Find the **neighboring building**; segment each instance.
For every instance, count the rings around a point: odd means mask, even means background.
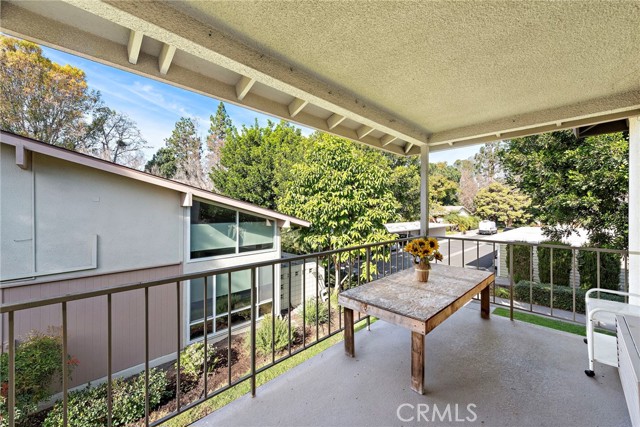
[[[420,221],[415,221],[411,222],[404,222],[383,224],[389,233],[397,234],[401,238],[416,236],[420,236]],[[441,223],[429,223],[429,236],[439,237],[446,235],[446,228],[452,225],[451,224]]]
[[[280,229],[286,225],[309,226],[308,222],[253,205],[64,149],[1,131],[0,164],[0,295],[2,303],[39,299],[145,281],[281,258]],[[182,328],[183,345],[203,337],[204,313],[204,279],[182,285],[182,320],[176,325],[176,284],[150,289],[150,355],[156,365],[175,357],[177,328]],[[106,296],[68,304],[69,353],[80,359],[80,366],[74,371],[73,384],[77,385],[105,377],[107,362],[107,311]],[[113,371],[135,371],[144,360],[144,291],[113,294]],[[244,327],[250,307],[251,271],[245,270],[228,275],[208,279],[208,331],[227,330],[227,294],[229,285],[232,293],[231,324]],[[16,313],[16,337],[21,338],[34,329],[43,331],[61,325],[60,305]],[[276,312],[280,311],[280,270],[278,265],[259,269],[256,276],[260,312],[270,311],[274,300]],[[2,345],[7,345],[6,316],[0,329]]]
[[[470,211],[463,206],[443,206],[438,209],[438,212],[434,212],[433,215],[437,222],[443,222],[444,217],[450,214],[457,214],[464,217],[467,217],[472,215]]]
[[[498,277],[509,278],[509,273],[506,260],[508,249],[506,242],[525,242],[536,244],[543,243],[550,239],[542,234],[542,227],[520,227],[497,234],[489,238],[492,241],[505,242],[498,244],[498,250],[497,273]],[[579,230],[573,233],[569,237],[561,239],[563,243],[576,247],[584,246],[588,241],[585,230]],[[537,250],[533,250],[533,280],[539,282]],[[571,277],[576,277],[576,283],[579,283],[579,272],[572,269]]]

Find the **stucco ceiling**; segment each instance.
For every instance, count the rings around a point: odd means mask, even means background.
[[[81,0],[41,2],[3,2],[3,24],[8,32],[38,41],[155,78],[391,151],[414,154],[427,142],[434,150],[616,119],[640,113],[640,1],[597,2],[475,2],[263,1],[89,2]],[[116,46],[126,47],[132,29],[144,34],[140,63],[131,66]],[[146,67],[145,61],[156,61],[163,43],[177,48],[174,62],[165,75]],[[244,97],[237,96],[243,78],[253,81]],[[335,116],[347,118],[335,125]],[[57,32],[45,28],[58,26]]]

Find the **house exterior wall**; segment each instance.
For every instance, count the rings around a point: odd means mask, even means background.
[[[69,302],[67,306],[69,353],[81,362],[73,372],[71,386],[75,386],[107,376],[107,297],[97,297],[89,299]],[[181,274],[181,264],[174,264],[161,267],[87,277],[1,288],[2,302],[8,303],[47,298],[73,293],[94,291],[135,282],[154,280]],[[144,363],[144,290],[138,290],[112,295],[112,335],[113,373],[128,370]],[[176,295],[175,284],[150,288],[149,295],[150,360],[170,355],[176,351],[177,324],[176,319]],[[62,325],[61,304],[20,311],[15,314],[15,335],[18,340],[24,340],[31,331],[47,332],[50,328],[59,331]],[[8,335],[7,314],[2,319],[2,342],[5,347]]]
[[[2,202],[0,209],[1,258],[0,277],[4,284],[8,280],[35,277],[35,281],[62,277],[66,273],[74,273],[70,277],[77,277],[77,270],[82,269],[83,274],[94,275],[178,263],[182,261],[183,224],[179,193],[84,166],[33,153],[30,169],[24,170],[15,165],[15,148],[4,144],[1,148],[0,187]],[[93,253],[97,238],[96,265]]]
[[[1,243],[0,301],[5,304],[98,290],[121,285],[165,278],[172,276],[280,258],[280,228],[274,225],[274,249],[193,260],[189,259],[190,211],[181,192],[80,164],[32,152],[26,169],[16,166],[16,147],[2,143],[0,154],[0,236]],[[74,370],[71,387],[102,379],[107,375],[107,296],[67,303],[69,353],[79,359],[80,365]],[[189,344],[188,323],[189,281],[180,284],[181,319],[177,319],[176,284],[160,286],[149,290],[149,339],[151,365],[175,359],[178,326],[182,329],[182,346]],[[112,295],[112,336],[113,372],[128,375],[141,370],[144,362],[144,290],[138,290]],[[15,337],[24,340],[30,332],[62,328],[61,304],[18,312],[15,316]],[[6,350],[8,335],[7,315],[0,318],[0,342]],[[276,266],[274,303],[279,311],[279,266]]]

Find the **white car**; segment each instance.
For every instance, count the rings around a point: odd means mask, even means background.
[[[497,229],[496,224],[494,221],[486,220],[482,220],[479,224],[478,234],[489,234],[487,235],[495,234],[497,233]]]

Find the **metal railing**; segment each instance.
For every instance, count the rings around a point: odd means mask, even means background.
[[[163,279],[124,285],[112,288],[73,294],[38,300],[5,304],[0,307],[0,313],[8,317],[8,373],[7,408],[9,426],[15,426],[16,390],[16,335],[15,314],[25,310],[59,305],[62,318],[62,417],[64,425],[68,425],[69,403],[68,397],[69,389],[67,358],[69,353],[67,311],[69,304],[93,298],[103,298],[107,308],[107,425],[112,426],[113,408],[113,295],[144,290],[144,376],[145,398],[144,425],[158,425],[245,381],[249,380],[251,395],[256,396],[256,375],[344,330],[342,322],[342,309],[339,305],[332,306],[331,293],[363,284],[411,267],[415,260],[401,248],[415,236],[401,239],[279,259],[176,276]],[[601,257],[603,253],[620,255],[624,266],[628,264],[629,252],[599,248],[580,248],[557,245],[499,241],[488,238],[474,238],[447,236],[439,238],[446,264],[495,271],[500,245],[507,245],[509,256],[509,278],[501,284],[494,283],[492,290],[492,302],[509,308],[512,320],[514,309],[538,312],[533,296],[533,249],[550,248],[550,311],[538,313],[567,320],[565,316],[558,316],[558,308],[554,313],[553,250],[568,250],[572,252],[573,273],[572,320],[576,322],[577,256],[580,251],[596,252],[597,287],[600,288]],[[152,420],[149,392],[150,352],[150,318],[149,295],[156,287],[174,285],[176,304],[176,359],[175,410],[161,418]],[[203,321],[204,361],[203,372],[204,392],[197,400],[183,403],[181,387],[181,353],[186,346],[182,335],[183,327],[183,288],[193,279],[204,279],[203,294]],[[243,327],[248,325],[250,368],[243,376],[232,373],[232,335],[239,332],[232,318],[232,274],[247,270],[251,273],[250,298],[250,317]],[[261,307],[258,295],[257,271],[265,266],[271,269],[271,354],[257,367],[256,336]],[[208,358],[210,334],[216,326],[216,319],[226,317],[226,330],[218,331],[217,339],[226,337],[227,367],[225,383],[214,390],[209,390]],[[514,246],[530,247],[529,283],[531,287],[529,301],[516,301],[514,297]],[[302,342],[295,350],[293,343],[295,327],[292,323],[292,265],[302,263],[301,288]],[[227,310],[219,316],[214,312],[215,295],[208,295],[208,284],[212,277],[227,275]],[[288,266],[287,306],[276,313],[276,282],[277,266]],[[286,317],[288,340],[285,350],[276,349],[276,319],[279,314]],[[309,286],[315,299],[315,324],[308,325],[306,299]],[[326,302],[330,320],[324,325],[318,317],[324,289],[330,295]],[[307,283],[306,267],[308,263],[315,267],[315,283]],[[496,288],[508,289],[508,298],[496,294]],[[628,289],[628,279],[625,268],[623,290]],[[475,260],[464,255],[475,248]],[[369,326],[369,317],[358,315],[355,324],[365,318]],[[461,246],[459,251],[452,253],[452,246]],[[528,304],[530,308],[518,307],[517,303]],[[212,329],[208,330],[210,313]],[[212,300],[211,309],[208,302]]]

